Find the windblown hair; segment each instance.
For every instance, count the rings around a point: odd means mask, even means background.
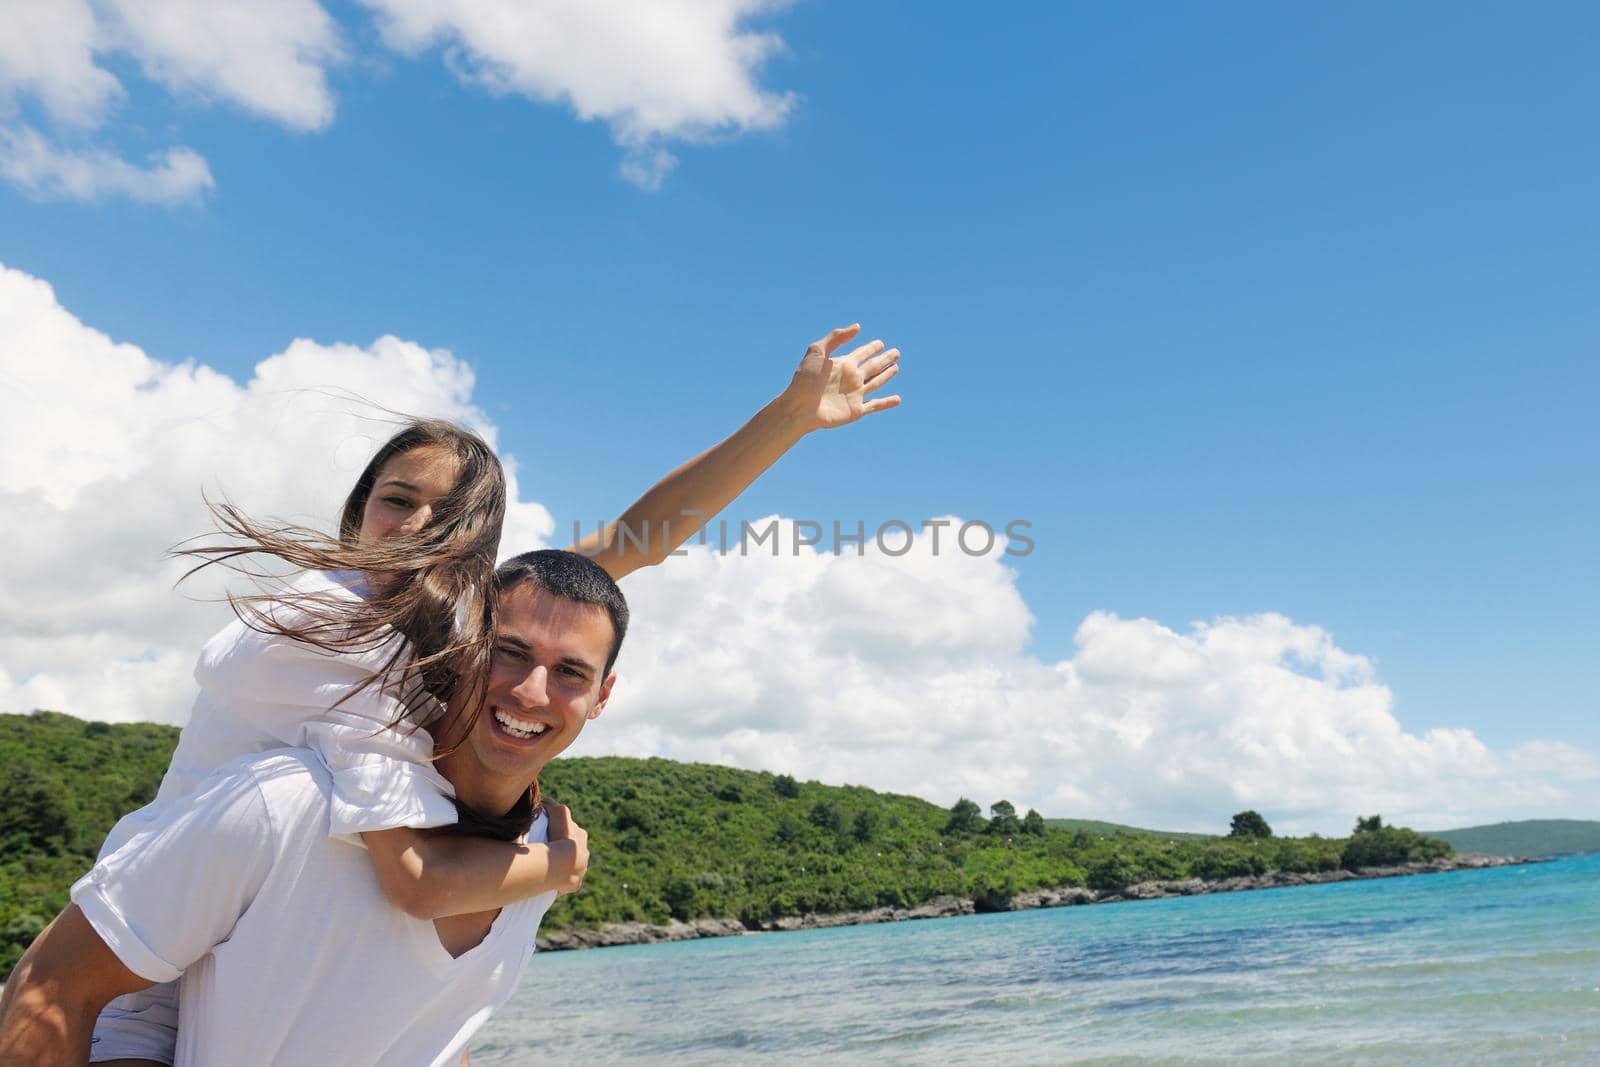
[[[259,632],[279,635],[333,652],[365,652],[382,648],[398,634],[406,638],[364,685],[380,684],[405,707],[394,725],[420,726],[446,701],[460,699],[475,717],[484,703],[492,660],[494,615],[494,566],[506,505],[505,475],[498,460],[481,437],[443,420],[416,420],[389,439],[372,458],[344,502],[337,538],[307,527],[254,520],[230,503],[206,501],[224,541],[180,545],[173,554],[202,560],[183,576],[220,564],[264,584],[275,579],[271,559],[297,570],[360,571],[366,576],[370,595],[354,602],[280,590],[228,597],[238,619]],[[458,469],[456,485],[432,507],[432,519],[419,531],[361,544],[359,537],[363,513],[383,466],[396,456],[431,446],[454,458]]]

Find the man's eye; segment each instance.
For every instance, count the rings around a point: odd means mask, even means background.
[[[510,647],[502,647],[496,650],[497,654],[513,659],[520,660],[524,658],[523,654],[520,650]]]
[[[570,666],[564,666],[559,669],[562,673],[576,680],[584,680],[587,676],[580,670]]]

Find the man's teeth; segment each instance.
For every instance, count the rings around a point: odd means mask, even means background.
[[[529,720],[523,720],[515,718],[503,710],[495,709],[494,714],[495,720],[506,732],[515,737],[524,738],[540,735],[546,728],[545,724]]]

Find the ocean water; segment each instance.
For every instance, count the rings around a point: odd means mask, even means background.
[[[471,1050],[473,1064],[724,1063],[1058,1064],[1079,1063],[1600,1064],[1600,854],[1526,866],[1306,887],[540,955],[531,961],[520,990],[480,1033]]]

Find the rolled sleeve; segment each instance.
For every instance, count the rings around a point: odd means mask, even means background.
[[[206,781],[190,796],[163,806],[121,846],[99,860],[91,871],[71,887],[70,895],[107,946],[129,970],[154,982],[170,981],[227,938],[270,872],[275,856],[276,833],[253,774],[231,766]]]
[[[139,937],[132,922],[117,909],[115,889],[108,890],[97,877],[98,867],[72,886],[71,898],[100,937],[128,970],[155,983],[171,982],[180,977],[184,969],[159,955]]]

